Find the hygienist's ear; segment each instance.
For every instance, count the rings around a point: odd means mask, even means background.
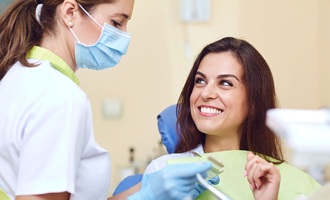
[[[79,7],[78,3],[74,0],[64,0],[62,4],[60,5],[59,10],[60,8],[59,13],[60,11],[59,15],[61,19],[61,20],[66,26],[71,27],[75,24],[75,21],[77,17],[80,13],[79,12]]]

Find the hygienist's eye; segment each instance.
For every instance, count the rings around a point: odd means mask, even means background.
[[[118,22],[114,20],[111,20],[114,27],[117,27],[115,28],[122,26],[121,23]]]

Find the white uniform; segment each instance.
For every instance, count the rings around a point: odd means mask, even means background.
[[[110,161],[107,151],[101,148],[94,140],[90,103],[85,93],[70,79],[59,71],[53,68],[53,63],[32,59],[28,61],[42,63],[36,67],[25,67],[18,63],[14,65],[0,82],[0,187],[12,200],[17,195],[29,195],[61,192],[66,191],[71,193],[71,200],[103,200],[107,198],[107,192],[110,182]],[[52,54],[46,50],[42,50],[43,53]]]

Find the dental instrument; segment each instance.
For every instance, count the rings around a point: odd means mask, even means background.
[[[202,185],[207,189],[216,197],[218,198],[216,199],[223,200],[232,200],[229,197],[224,194],[219,190],[214,187],[205,180],[203,178],[201,175],[202,174],[197,173],[199,174],[196,174],[196,176],[200,184]]]

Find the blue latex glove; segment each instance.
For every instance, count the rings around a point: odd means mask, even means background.
[[[205,187],[197,183],[196,183],[194,187],[193,194],[192,193],[192,198],[195,199],[202,193],[206,190],[208,190]],[[209,180],[208,181],[210,184],[215,185],[219,184],[220,180],[219,176],[217,175],[215,176]]]
[[[211,163],[204,162],[202,163],[193,163],[169,165],[157,172],[150,174],[144,175],[142,182],[142,187],[139,192],[128,198],[130,200],[175,200],[192,199],[193,197],[195,184],[197,183],[196,173],[200,173],[204,178],[207,176],[207,172],[211,167]]]

